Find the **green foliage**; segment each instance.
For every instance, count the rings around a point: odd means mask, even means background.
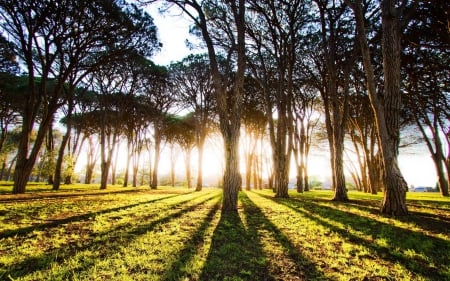
[[[63,186],[61,191],[55,192],[48,186],[34,184],[26,189],[32,192],[20,195],[0,194],[0,280],[244,280],[448,280],[450,276],[450,233],[449,200],[434,193],[408,194],[408,206],[411,216],[395,218],[377,215],[381,196],[349,192],[350,203],[331,202],[331,191],[317,191],[300,194],[292,192],[289,199],[274,199],[271,190],[240,193],[238,211],[233,213],[220,213],[221,193],[219,189],[205,189],[201,192],[192,192],[184,188],[158,187],[160,189],[111,187],[107,190],[98,190],[98,186],[79,185]]]
[[[322,182],[318,180],[314,179],[311,179],[309,183],[310,188],[314,190],[320,189],[318,190],[322,189]]]
[[[39,169],[39,174],[44,175],[42,176],[47,177],[53,174],[56,166],[56,152],[53,150],[49,151],[46,151],[43,157],[43,161],[41,161],[41,163],[40,167],[38,166],[35,168]]]

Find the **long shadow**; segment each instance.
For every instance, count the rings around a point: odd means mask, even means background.
[[[11,266],[4,272],[0,279],[4,276],[10,276],[15,280],[35,271],[43,270],[49,267],[53,262],[58,263],[62,263],[75,254],[89,249],[97,257],[84,260],[82,264],[80,263],[78,268],[72,268],[63,274],[62,279],[68,280],[74,272],[80,272],[89,268],[95,266],[97,258],[102,258],[118,252],[122,246],[129,243],[139,236],[153,230],[156,226],[170,222],[170,221],[180,217],[188,212],[191,212],[208,201],[221,195],[213,195],[205,198],[200,201],[190,205],[185,202],[183,209],[179,203],[177,210],[171,214],[150,222],[148,224],[135,226],[121,226],[117,228],[101,234],[95,237],[88,243],[80,243],[76,241],[69,243],[60,248],[55,248],[50,251],[37,256],[27,258],[22,261]],[[199,195],[197,198],[203,197]]]
[[[143,193],[156,193],[160,194],[169,193],[171,192],[160,192],[159,193],[157,189],[156,192],[151,192],[155,190],[130,189],[126,190],[100,190],[88,191],[81,189],[75,190],[74,188],[73,192],[69,191],[55,191],[57,192],[47,190],[47,192],[40,192],[26,193],[22,195],[11,195],[10,193],[6,194],[0,194],[0,202],[25,202],[31,200],[47,199],[60,198],[69,198],[91,196],[105,196],[115,194]],[[3,195],[10,195],[6,199]],[[190,191],[185,193],[191,193]]]
[[[278,227],[271,222],[257,205],[244,193],[242,193],[241,200],[245,215],[248,222],[249,233],[256,238],[258,237],[258,230],[266,230],[283,248],[283,252],[286,253],[291,260],[295,265],[292,272],[287,276],[283,276],[283,280],[291,279],[293,273],[295,280],[331,280],[325,277],[322,272],[318,270],[315,264],[302,254],[286,235],[281,232]],[[285,272],[277,272],[277,276],[288,274]],[[270,257],[270,260],[272,260],[277,257]]]
[[[442,215],[423,212],[417,211],[409,210],[409,216],[400,216],[395,218],[396,220],[407,223],[412,223],[416,225],[426,231],[434,233],[440,233],[448,235],[450,234],[450,217],[442,216]],[[374,215],[380,216],[380,212],[379,209],[363,205],[368,202],[365,200],[351,200],[351,201],[339,204],[349,205]],[[419,206],[415,205],[415,207],[419,208],[424,206]],[[408,201],[408,206],[412,206],[411,205]],[[334,202],[335,205],[340,203]],[[435,206],[431,208],[436,209]],[[314,202],[318,202],[315,199]],[[327,202],[329,205],[330,201]]]
[[[179,196],[184,194],[174,194],[176,195],[171,195],[160,198],[154,199],[149,200],[137,203],[103,210],[95,212],[88,213],[80,215],[72,216],[66,218],[53,220],[48,222],[31,226],[0,232],[0,239],[12,237],[17,236],[23,236],[28,234],[36,230],[42,230],[53,227],[56,227],[63,224],[85,220],[88,220],[102,214],[106,214],[123,210],[141,205],[152,203]]]
[[[364,217],[330,207],[316,204],[313,199],[308,200],[277,199],[266,195],[257,193],[258,195],[288,207],[296,212],[342,236],[345,239],[353,243],[363,245],[369,249],[379,257],[395,263],[399,263],[413,273],[436,280],[448,280],[449,274],[447,266],[450,258],[450,242],[445,240],[429,236]],[[354,234],[350,231],[336,226],[329,223],[324,219],[330,219],[341,223],[368,236],[372,236],[373,240],[367,239]],[[397,250],[398,249],[406,250],[410,249],[425,256],[427,260],[421,259],[414,259],[409,257]],[[374,239],[386,239],[388,246],[382,246],[374,243]],[[426,243],[426,247],[422,247],[421,243],[412,243],[407,241],[422,241]]]
[[[219,201],[213,205],[201,224],[192,235],[190,239],[185,242],[185,246],[179,253],[179,259],[170,266],[163,277],[162,276],[161,280],[191,280],[193,276],[189,276],[184,269],[187,263],[195,257],[196,253],[196,249],[200,247],[204,242],[204,237],[216,214],[219,210],[221,202]]]
[[[219,280],[256,280],[260,281],[276,279],[270,275],[267,266],[268,257],[265,256],[259,240],[251,233],[246,230],[238,212],[221,212],[221,217],[212,237],[212,241],[205,265],[200,276],[199,280],[206,280],[210,281]]]

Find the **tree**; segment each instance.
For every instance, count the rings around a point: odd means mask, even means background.
[[[17,127],[7,134],[6,139],[3,144],[2,149],[0,152],[1,169],[0,170],[0,180],[5,180],[9,181],[11,177],[11,171],[16,159],[14,155],[16,150],[17,142],[20,138],[20,132]]]
[[[223,198],[222,211],[236,211],[238,195],[242,181],[239,169],[239,151],[238,153],[240,131],[244,80],[246,64],[245,49],[245,0],[231,1],[205,1],[187,0],[183,1],[173,0],[168,0],[166,2],[175,5],[188,15],[193,21],[196,29],[203,39],[207,49],[217,104],[217,109],[219,117],[220,129],[224,142],[224,151],[225,167],[223,179]],[[218,59],[218,52],[223,52],[223,56],[226,60],[225,71],[221,71]]]
[[[0,73],[0,131],[0,152],[2,151],[4,142],[6,141],[10,127],[12,126],[14,127],[20,124],[21,106],[25,100],[25,95],[27,82],[27,78],[22,76],[15,76],[14,74],[6,73]]]
[[[293,104],[295,67],[298,62],[297,55],[302,46],[302,32],[305,28],[309,20],[307,1],[298,0],[289,2],[277,1],[250,1],[249,8],[253,14],[247,25],[247,30],[251,39],[252,55],[256,59],[249,61],[253,74],[258,80],[263,90],[266,107],[273,158],[276,197],[288,197],[289,171],[293,146]],[[273,115],[272,111],[276,112],[276,119]]]
[[[150,17],[135,6],[121,1],[33,1],[1,0],[0,5],[2,24],[2,31],[8,34],[17,48],[16,53],[27,69],[28,81],[30,91],[23,106],[22,138],[19,143],[14,180],[13,193],[23,193],[29,176],[31,172],[46,134],[56,111],[68,100],[63,91],[64,85],[69,77],[75,73],[80,65],[88,68],[94,65],[100,65],[131,48],[138,48],[146,54],[151,53],[155,48],[154,44],[156,35],[156,30]],[[40,117],[36,140],[32,148],[28,146],[31,131],[36,122],[36,118],[40,112]],[[55,85],[50,92],[47,85],[50,79],[54,80]],[[40,76],[40,85],[37,85],[36,76]]]
[[[191,113],[184,116],[168,115],[167,117],[166,124],[163,135],[164,135],[165,139],[171,146],[171,182],[173,187],[175,179],[174,166],[174,160],[175,160],[173,152],[176,144],[180,146],[186,154],[185,159],[186,179],[188,188],[191,188],[191,179],[190,158],[191,152],[196,142],[196,122],[194,113]]]
[[[94,122],[98,121],[93,114],[98,107],[97,93],[88,90],[79,92],[79,95],[76,95],[77,102],[76,102],[78,110],[72,117],[73,126],[77,136],[82,136],[81,144],[87,141],[86,160],[84,183],[90,184],[93,178],[94,168],[99,157],[99,146],[98,142],[94,141],[95,135],[99,126]],[[81,149],[78,150],[80,153]]]
[[[400,85],[401,36],[405,26],[410,17],[414,7],[408,7],[409,1],[404,1],[384,0],[380,2],[382,29],[382,51],[384,78],[384,95],[377,95],[373,67],[367,41],[367,36],[365,30],[365,18],[361,1],[357,0],[353,1],[347,0],[347,2],[353,10],[355,16],[358,40],[359,41],[366,77],[368,91],[372,108],[375,115],[383,163],[383,170],[384,196],[381,209],[382,213],[393,215],[406,215],[408,212],[406,204],[406,192],[408,188],[407,184],[399,168],[397,159],[400,136],[400,112],[402,107]]]
[[[202,55],[190,55],[179,62],[175,63],[170,66],[170,78],[172,89],[177,96],[178,103],[185,109],[193,112],[192,116],[195,126],[195,133],[196,145],[198,153],[198,171],[197,176],[196,191],[202,190],[203,182],[203,151],[205,142],[214,114],[215,106],[216,106],[208,56],[204,54]]]
[[[251,190],[251,181],[253,181],[253,187],[256,189],[261,186],[262,176],[260,171],[262,166],[261,162],[262,158],[261,143],[266,134],[267,124],[267,115],[265,112],[265,106],[261,99],[262,94],[258,82],[252,76],[246,76],[245,87],[245,94],[243,104],[244,109],[242,119],[246,138],[242,146],[244,150],[245,168],[245,186],[247,190]]]
[[[0,73],[5,73],[16,74],[18,73],[20,69],[17,61],[17,57],[14,50],[15,49],[13,44],[6,39],[1,33],[0,36]]]
[[[149,70],[145,77],[143,102],[147,108],[148,117],[153,128],[153,140],[154,150],[153,169],[151,172],[151,177],[150,186],[152,189],[156,189],[158,184],[158,175],[159,163],[161,148],[161,143],[163,139],[163,132],[167,114],[175,102],[174,94],[168,90],[169,82],[169,74],[167,68],[162,66],[154,65]]]
[[[321,95],[324,108],[326,128],[331,157],[332,179],[334,194],[333,200],[338,201],[348,201],[347,189],[345,183],[344,164],[343,160],[344,150],[344,143],[345,131],[349,107],[348,99],[350,91],[349,85],[351,74],[357,55],[355,48],[353,32],[354,27],[349,18],[349,8],[341,1],[315,0],[319,15],[317,21],[319,28],[316,33],[310,34],[309,42],[311,47],[309,58],[302,63]],[[309,65],[312,61],[316,69],[312,69]]]
[[[365,88],[361,89],[363,81],[362,81],[355,77],[355,83],[353,83],[356,90],[355,94],[350,97],[351,105],[348,124],[348,133],[354,145],[357,156],[361,176],[360,183],[361,183],[360,190],[374,194],[378,191],[382,189],[381,178],[381,173],[382,169],[380,164],[378,150],[378,140],[374,114],[371,110],[369,98],[365,93],[366,92]]]
[[[308,161],[313,132],[319,122],[319,118],[313,114],[317,113],[318,99],[315,88],[307,84],[303,86],[298,85],[294,95],[293,105],[294,111],[294,141],[293,150],[295,161],[297,168],[297,192],[309,191]]]
[[[450,37],[447,24],[448,16],[446,12],[450,7],[450,3],[444,2],[431,3],[427,2],[420,2],[416,12],[407,27],[403,39],[404,50],[402,60],[402,75],[405,79],[404,87],[406,94],[402,97],[405,104],[405,111],[409,120],[416,124],[430,152],[435,165],[439,188],[443,196],[449,196],[449,187],[450,169],[444,146],[450,147],[449,129],[450,111],[450,102],[448,94],[450,90],[447,82],[450,78],[449,58],[450,42]]]

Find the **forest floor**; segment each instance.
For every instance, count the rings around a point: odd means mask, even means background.
[[[441,197],[436,193],[407,193],[409,216],[399,217],[382,216],[378,211],[382,196],[350,192],[350,201],[346,203],[331,202],[331,191],[313,191],[301,194],[291,191],[288,199],[276,199],[270,190],[246,191],[239,193],[239,207],[237,213],[221,213],[222,193],[220,189],[206,188],[199,193],[180,187],[161,187],[156,190],[145,188],[126,188],[112,187],[103,192],[94,186],[76,185],[57,192],[50,192],[38,187],[23,195],[5,194],[0,190],[0,231],[0,280],[393,280],[450,280],[450,199]]]

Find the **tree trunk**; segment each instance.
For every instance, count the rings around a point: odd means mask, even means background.
[[[203,153],[204,149],[205,137],[204,136],[200,136],[200,140],[197,142],[198,158],[198,165],[197,178],[196,187],[195,191],[201,191],[203,186]]]
[[[236,211],[237,209],[238,193],[241,188],[241,184],[242,180],[239,170],[239,156],[238,152],[239,132],[239,126],[236,130],[230,131],[229,137],[224,138],[225,154],[225,169],[223,179],[223,200],[222,211]]]
[[[191,149],[187,149],[186,151],[185,168],[186,176],[187,188],[189,189],[192,187],[191,182],[191,168],[190,164],[191,160]]]
[[[88,163],[86,164],[85,179],[84,183],[87,184],[91,184],[92,182],[93,173],[94,167]]]
[[[287,157],[284,153],[284,150],[282,153],[278,153],[278,155],[276,155],[274,160],[275,164],[275,197],[280,198],[287,198],[289,197],[288,192],[289,174],[289,170]]]
[[[61,181],[62,163],[63,165],[64,156],[64,152],[71,136],[72,126],[71,118],[72,112],[72,107],[73,106],[69,105],[69,109],[67,115],[67,126],[66,133],[63,137],[61,145],[59,149],[58,156],[55,169],[53,186],[52,189],[55,190],[59,190]]]
[[[302,124],[303,120],[301,119],[299,120],[301,121],[296,121],[296,127],[294,131],[294,141],[295,143],[293,147],[293,153],[295,162],[296,170],[296,188],[298,193],[303,193],[304,187],[304,177],[303,179],[304,171],[304,167],[303,148],[303,144],[302,139],[304,130]],[[301,126],[301,129],[299,133],[298,127]],[[301,125],[299,125],[299,122],[300,122]]]
[[[5,169],[6,171],[6,164],[7,158],[6,156],[3,162],[2,161],[2,166],[0,172],[0,181],[4,179]]]
[[[401,101],[400,80],[401,35],[399,15],[393,14],[400,11],[395,7],[397,1],[391,0],[383,0],[381,4],[382,12],[382,48],[384,79],[384,106],[385,114],[380,114],[378,118],[382,115],[384,120],[380,120],[380,135],[381,139],[385,173],[384,177],[385,195],[381,209],[382,213],[394,215],[405,215],[408,213],[406,203],[406,192],[408,188],[407,184],[398,166],[398,148],[400,136],[400,112],[402,103]]]
[[[47,184],[52,185],[53,185],[54,181],[54,167],[53,163],[54,163],[54,146],[53,125],[53,121],[52,121],[49,126],[46,140],[46,146],[48,158],[47,159],[49,167],[50,168],[46,169],[48,173],[47,178]]]
[[[357,31],[362,53],[364,69],[365,69],[370,101],[376,117],[376,123],[380,140],[383,163],[383,172],[384,196],[381,209],[382,213],[393,215],[404,215],[408,213],[406,203],[406,198],[407,184],[398,166],[397,157],[398,157],[399,131],[399,124],[401,104],[400,79],[400,57],[401,55],[399,15],[392,14],[400,11],[394,6],[396,1],[390,0],[383,0],[381,3],[382,17],[382,48],[384,79],[384,99],[378,96],[376,92],[374,73],[365,32],[363,15],[360,0],[351,6],[355,13]]]
[[[64,156],[64,151],[66,148],[71,132],[71,125],[67,124],[67,129],[66,133],[63,137],[61,145],[58,152],[58,157],[56,163],[54,176],[54,180],[52,189],[55,190],[59,190],[61,182],[62,164],[63,164]]]
[[[87,156],[85,172],[85,179],[84,183],[87,184],[91,184],[93,175],[94,173],[94,169],[96,161],[95,152],[95,147],[93,143],[92,137],[88,137],[88,143]]]
[[[200,29],[207,48],[210,62],[212,78],[217,100],[217,109],[219,117],[220,129],[224,142],[225,168],[223,179],[223,198],[222,211],[226,211],[237,212],[237,206],[238,192],[241,186],[241,178],[239,170],[239,156],[238,147],[242,106],[242,98],[244,90],[244,83],[246,63],[245,35],[245,0],[227,2],[228,7],[232,9],[232,14],[233,22],[230,23],[236,31],[236,41],[232,43],[237,59],[232,85],[232,89],[228,89],[229,85],[226,80],[232,76],[226,77],[222,75],[217,58],[213,37],[208,28],[207,15],[203,12],[203,7],[195,1],[189,3],[190,6],[197,11],[198,15],[191,18],[196,21]],[[192,15],[190,11],[188,15]]]
[[[26,189],[26,185],[28,181],[29,175],[31,175],[32,167],[32,166],[29,161],[25,161],[27,160],[21,159],[16,161],[16,164],[13,178],[14,182],[13,189],[13,194],[18,194],[25,193]]]
[[[175,158],[173,150],[174,150],[174,146],[172,143],[171,147],[170,158],[170,178],[171,186],[174,187],[175,187]]]
[[[128,185],[129,173],[130,159],[132,156],[133,147],[131,138],[129,136],[128,140],[127,151],[127,157],[125,167],[124,176],[123,187],[127,187]]]
[[[338,201],[342,202],[344,201],[348,201],[347,189],[346,186],[344,172],[343,157],[344,145],[344,141],[343,132],[337,128],[333,131],[335,132],[334,137],[335,137],[334,144],[334,150],[335,154],[334,159],[334,175],[335,180],[334,193],[333,201]]]
[[[107,188],[107,184],[109,168],[109,163],[107,162],[103,162],[102,160],[101,167],[101,176],[100,189],[102,189],[102,190]]]
[[[157,189],[158,181],[158,170],[160,154],[160,148],[161,140],[159,137],[159,133],[154,132],[157,134],[155,137],[154,156],[153,167],[151,183],[150,185],[151,189]]]
[[[119,147],[116,148],[118,149],[114,149],[116,145],[116,144],[115,140],[110,146],[114,153],[111,153],[111,156],[109,162],[109,167],[111,167],[111,184],[114,185],[116,184],[117,180],[117,168],[119,160]],[[114,154],[114,159],[112,158],[113,156]]]
[[[246,180],[245,182],[246,190],[251,190],[251,185],[253,161],[254,156],[253,152],[251,152],[247,154],[246,161],[246,172],[245,176]]]
[[[435,116],[432,124],[428,116],[424,115],[423,118],[428,127],[432,134],[432,140],[428,137],[424,127],[420,122],[418,118],[416,119],[416,123],[418,126],[427,145],[428,149],[432,156],[433,161],[435,165],[436,173],[438,177],[438,182],[440,190],[442,196],[447,197],[449,196],[449,188],[447,178],[445,175],[444,166],[445,161],[444,154],[441,141],[438,133],[439,129],[437,117]],[[434,150],[432,142],[433,140],[434,146]]]
[[[100,140],[101,146],[101,174],[100,189],[103,189],[102,190],[107,188],[107,184],[110,166],[113,153],[113,148],[109,147],[111,146],[111,142],[109,140],[106,135],[105,128],[105,119],[103,119],[101,131],[101,142]],[[106,118],[105,114],[103,114],[103,118]]]
[[[32,172],[33,167],[45,138],[45,136],[50,126],[53,119],[52,115],[54,111],[49,110],[48,115],[42,120],[32,149],[30,155],[28,155],[29,149],[30,137],[32,130],[31,131],[32,125],[26,117],[25,115],[22,124],[22,134],[19,141],[18,148],[16,164],[13,177],[14,182],[13,189],[13,194],[18,194],[25,193],[26,189],[26,185],[30,176]]]
[[[133,166],[132,183],[132,187],[137,187],[137,183],[138,173],[139,165],[141,154],[139,153],[134,152],[133,159]]]

